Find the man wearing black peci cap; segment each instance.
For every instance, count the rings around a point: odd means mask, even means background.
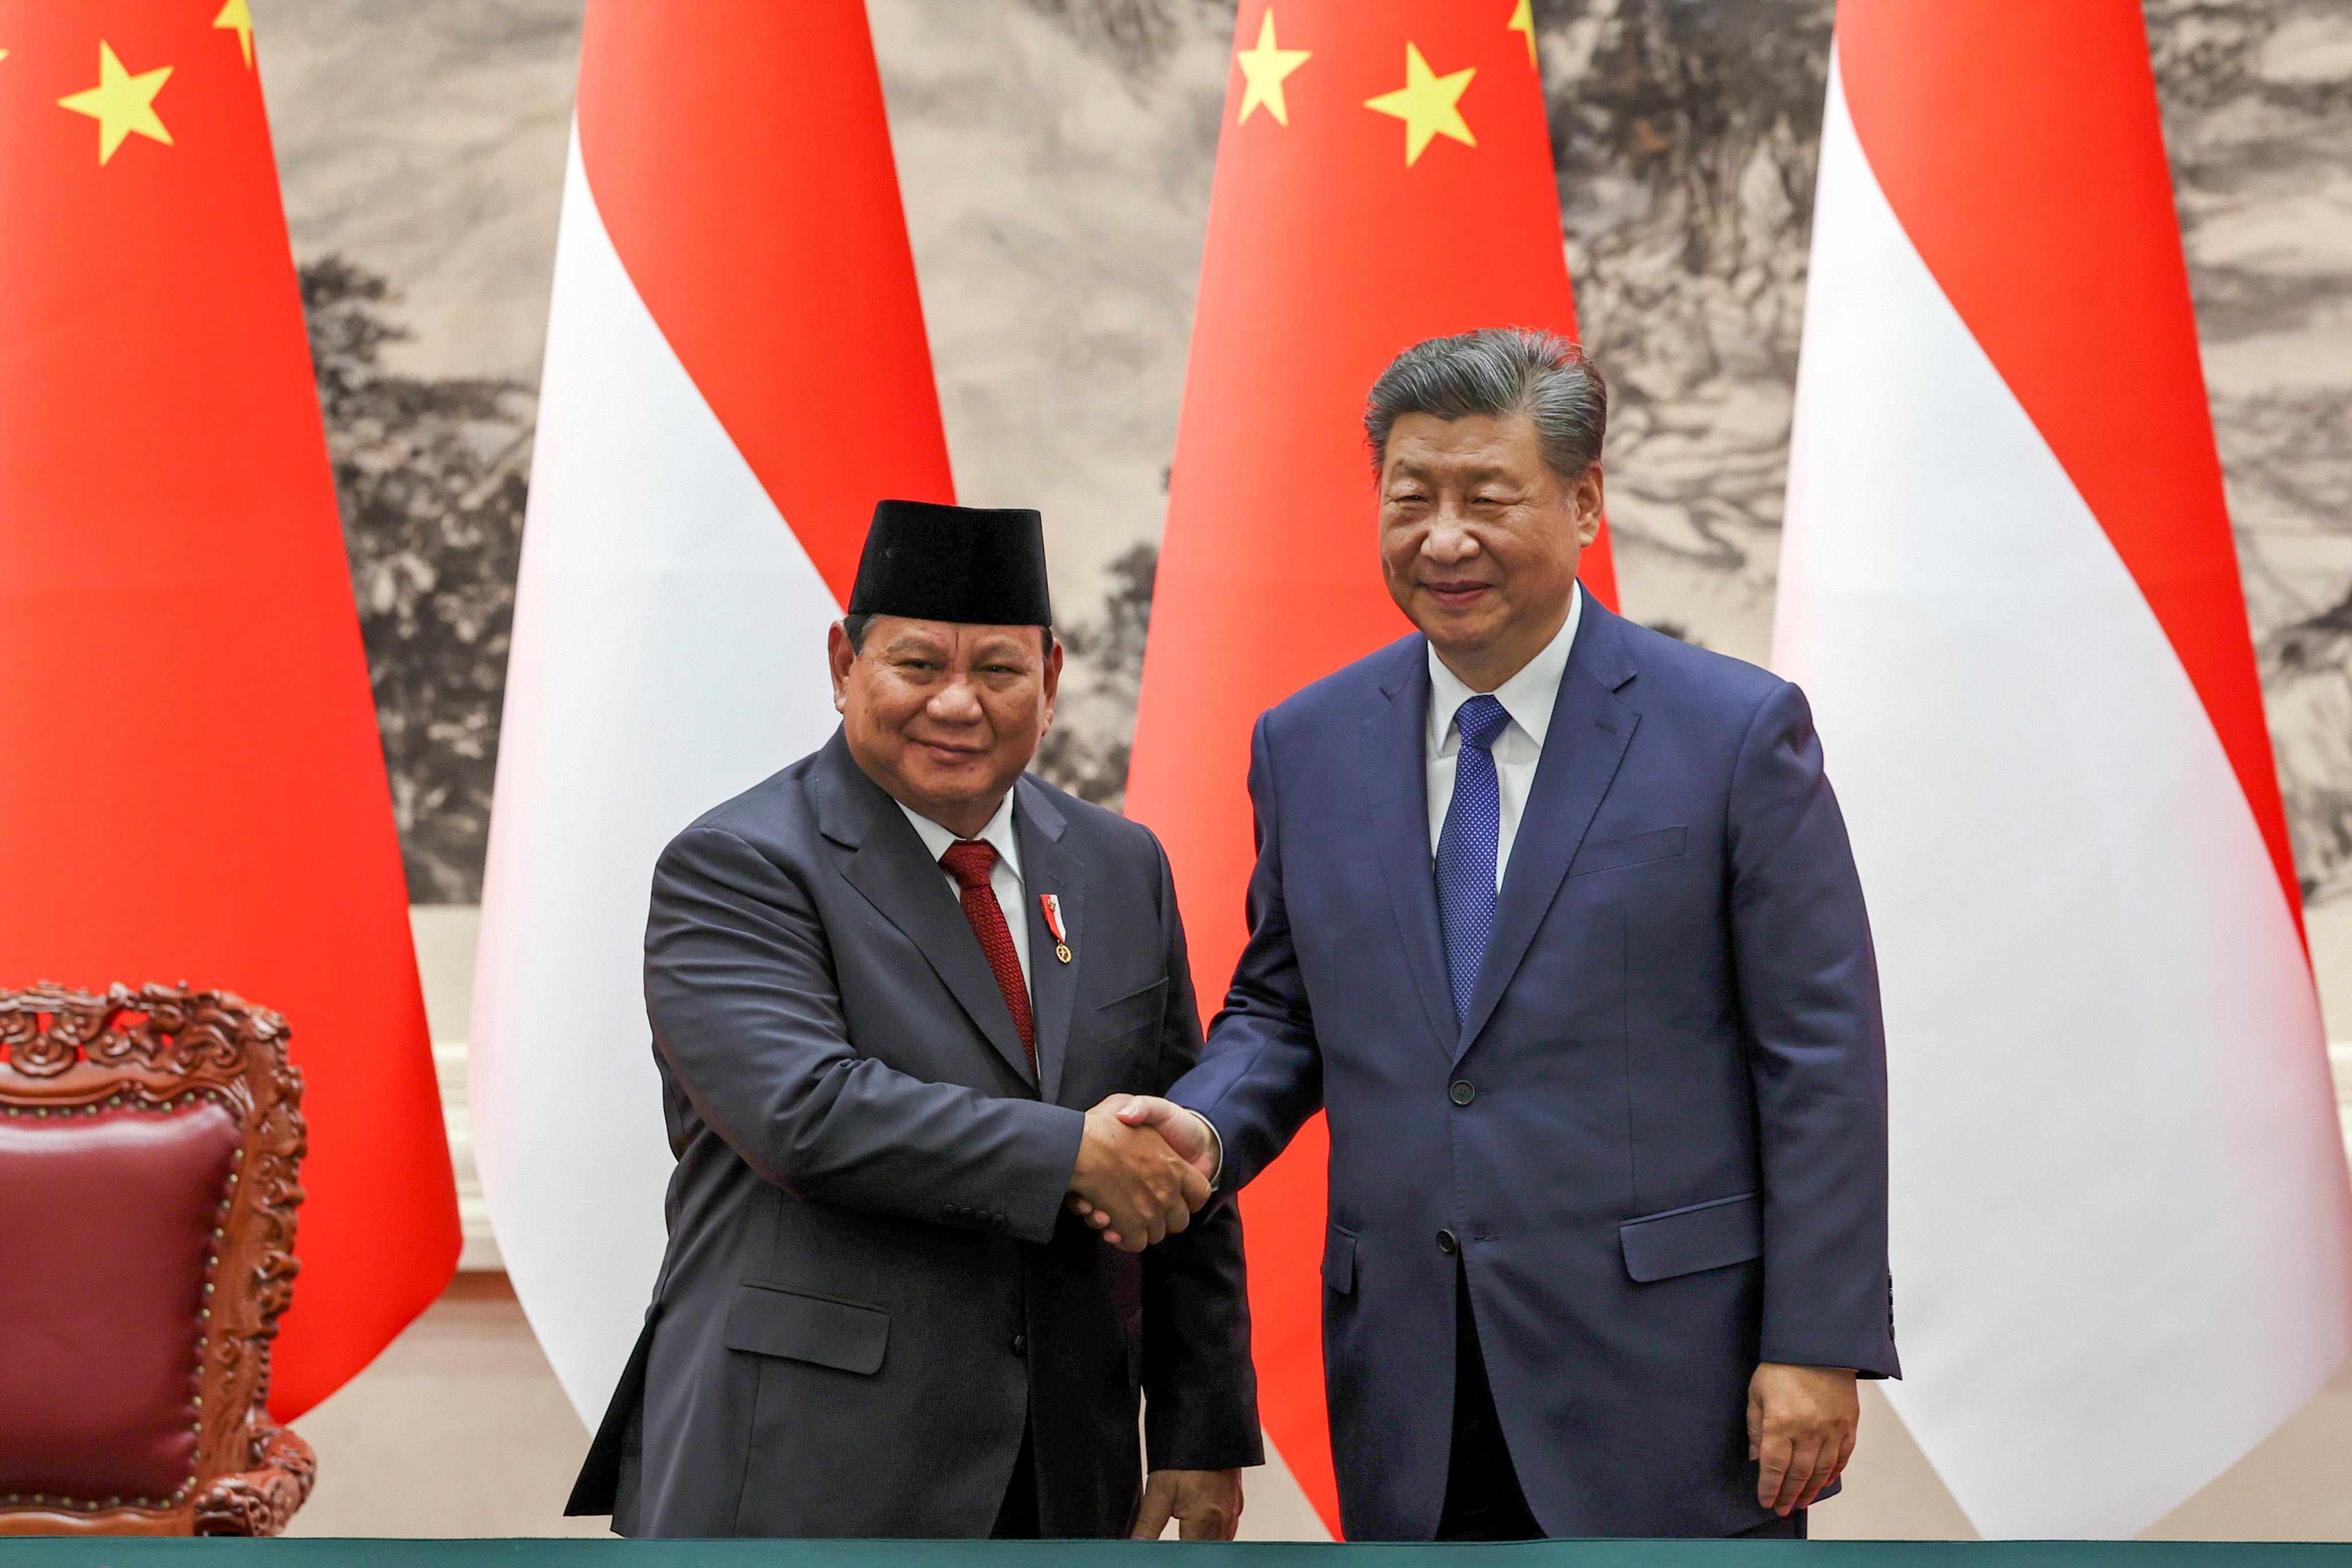
[[[1202,1040],[1169,864],[1150,831],[1024,774],[1051,718],[1063,653],[1053,638],[1039,514],[885,500],[877,508],[846,616],[829,634],[839,729],[824,748],[698,819],[667,847],[656,871],[646,942],[646,988],[676,1166],[667,1198],[669,1242],[646,1321],[567,1510],[613,1514],[620,1534],[655,1536],[1156,1536],[1172,1514],[1187,1538],[1230,1538],[1241,1507],[1239,1468],[1261,1463],[1238,1215],[1150,1130],[1126,1127],[1113,1113],[1132,1094],[1161,1092],[1196,1059]],[[1129,1251],[1106,1248],[1065,1207],[1069,1197],[1110,1213]],[[1150,1473],[1138,1450],[1140,1393]]]

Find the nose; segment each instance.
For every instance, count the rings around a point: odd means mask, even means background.
[[[926,705],[927,713],[937,722],[952,724],[968,724],[978,721],[982,717],[982,707],[971,681],[967,678],[956,677],[940,689]]]
[[[1424,556],[1442,564],[1455,564],[1478,552],[1478,541],[1465,529],[1466,519],[1459,508],[1448,500],[1439,508],[1423,542],[1422,552]]]

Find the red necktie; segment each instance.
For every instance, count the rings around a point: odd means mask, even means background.
[[[992,890],[991,876],[999,853],[985,840],[962,839],[952,844],[940,857],[940,864],[960,885],[961,907],[975,932],[1010,1011],[1034,1074],[1037,1066],[1030,1000],[1019,957],[1003,910]]]

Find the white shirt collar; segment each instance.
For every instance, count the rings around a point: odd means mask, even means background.
[[[1017,792],[1017,781],[1014,788],[1008,790],[999,807],[977,837],[991,844],[1016,879],[1021,879],[1022,868],[1013,823],[1014,796]],[[894,800],[922,840],[932,859],[936,862],[958,839],[950,830]]]
[[[1513,721],[1540,748],[1544,742],[1580,624],[1583,606],[1580,584],[1572,584],[1570,609],[1556,637],[1524,667],[1493,692]],[[1432,687],[1427,742],[1432,755],[1442,752],[1460,706],[1475,693],[1444,664],[1433,647],[1426,651]]]

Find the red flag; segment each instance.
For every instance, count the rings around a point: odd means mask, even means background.
[[[299,1415],[362,1368],[447,1281],[460,1244],[455,1201],[405,910],[405,889],[244,0],[0,0],[0,729],[15,738],[0,827],[11,892],[0,904],[0,984],[178,981],[232,989],[288,1016],[310,1137],[297,1247],[303,1269],[275,1355],[274,1413]]]
[[[1245,783],[1250,728],[1260,712],[1299,688],[1412,629],[1387,596],[1377,556],[1375,497],[1360,422],[1367,389],[1398,351],[1428,337],[1483,327],[1524,326],[1573,335],[1574,321],[1528,0],[1243,0],[1143,682],[1128,810],[1161,835],[1188,910],[1196,984],[1204,998],[1222,998],[1245,938],[1242,901],[1254,851]],[[1319,1118],[1244,1194],[1262,1411],[1276,1447],[1335,1534],[1339,1527],[1321,1378],[1319,1278],[1328,1143]],[[1583,560],[1585,586],[1613,607],[1615,583],[1605,537]]]

